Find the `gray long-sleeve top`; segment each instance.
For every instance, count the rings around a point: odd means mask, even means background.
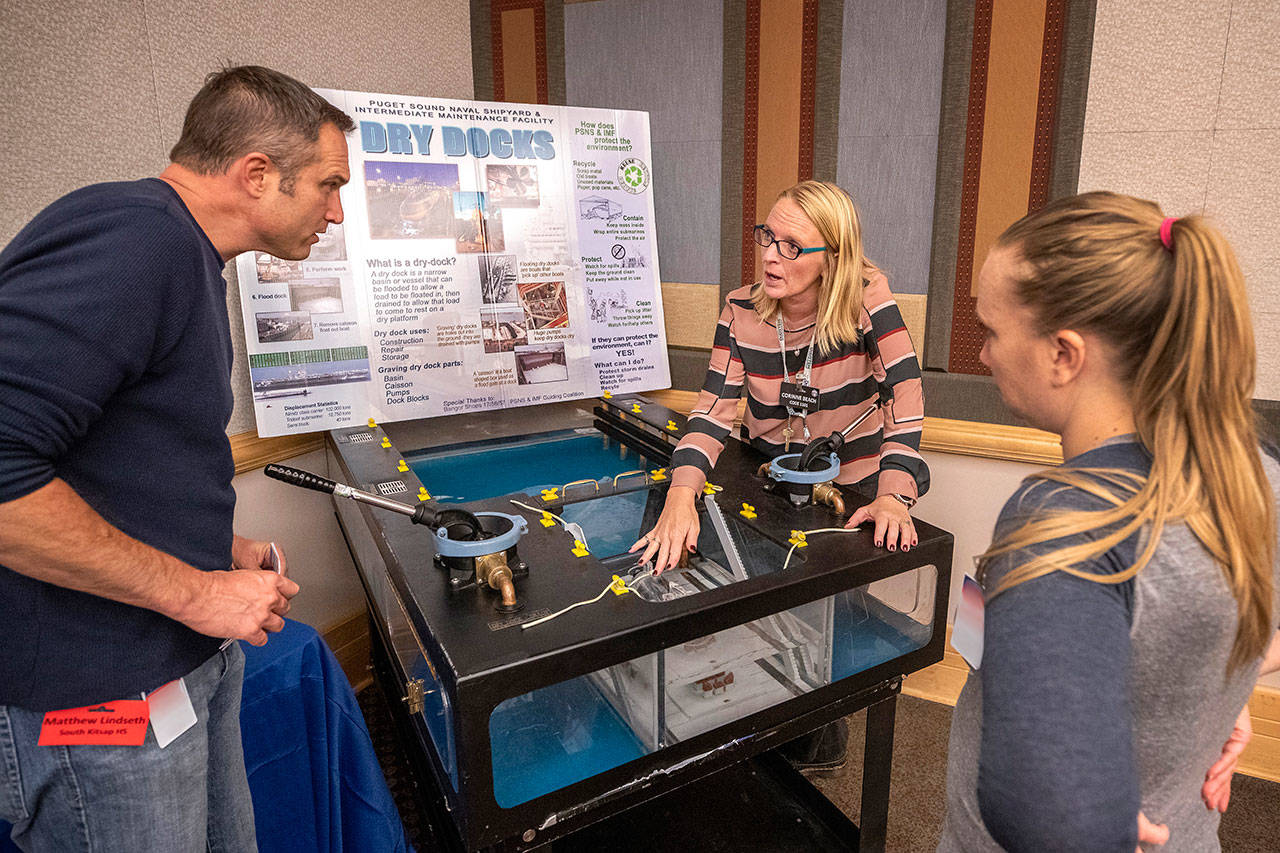
[[[1227,662],[1236,632],[1236,602],[1220,569],[1183,524],[1166,529],[1151,562],[1132,581],[1110,586],[1058,572],[1017,586],[987,603],[981,669],[967,680],[953,715],[947,778],[947,811],[939,851],[1133,851],[1137,843],[1136,817],[1140,807],[1153,823],[1169,825],[1171,836],[1163,852],[1217,850],[1218,812],[1207,810],[1198,796],[1205,772],[1217,758],[1257,678],[1257,663],[1228,675]],[[1029,478],[1006,504],[996,525],[996,538],[1044,511],[1103,508],[1101,500],[1058,484]],[[1074,468],[1106,467],[1146,474],[1150,458],[1131,437],[1104,445],[1063,463]],[[1131,565],[1145,534],[1139,533],[1079,568],[1096,573],[1115,573]],[[1030,554],[1018,551],[997,559],[984,580],[988,591]],[[1280,481],[1280,466],[1267,455],[1263,463],[1274,488]],[[1060,540],[1031,550],[1038,553],[1067,543]],[[1078,538],[1102,536],[1098,530]]]

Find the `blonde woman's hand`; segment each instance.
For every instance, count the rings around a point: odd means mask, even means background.
[[[692,552],[696,548],[700,527],[696,505],[696,492],[688,486],[672,486],[669,490],[662,512],[655,526],[629,549],[630,554],[644,547],[641,562],[654,558],[655,575],[678,564],[684,551]]]
[[[1206,808],[1224,813],[1229,805],[1231,780],[1236,769],[1239,757],[1251,738],[1252,734],[1251,716],[1247,704],[1239,714],[1231,735],[1224,745],[1220,757],[1206,774],[1201,793]]]
[[[1135,853],[1143,853],[1143,844],[1160,846],[1168,842],[1170,835],[1168,828],[1165,824],[1156,825],[1151,823],[1146,817],[1144,813],[1140,811],[1137,818],[1138,828],[1138,838],[1139,844],[1135,849]]]
[[[899,547],[906,552],[917,544],[918,538],[913,521],[906,506],[892,495],[881,495],[872,502],[856,510],[845,525],[846,528],[852,528],[868,521],[874,522],[874,545],[893,551]]]

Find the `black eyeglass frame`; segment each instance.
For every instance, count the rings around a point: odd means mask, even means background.
[[[827,250],[827,246],[807,247],[801,247],[793,241],[778,239],[766,224],[756,224],[753,229],[753,241],[763,249],[767,249],[771,245],[777,245],[779,254],[786,260],[796,260],[802,255]]]

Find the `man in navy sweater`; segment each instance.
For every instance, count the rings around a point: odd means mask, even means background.
[[[232,410],[232,350],[222,271],[225,262],[245,251],[260,250],[285,259],[302,260],[329,225],[343,220],[338,189],[349,180],[345,134],[354,129],[351,119],[295,79],[249,65],[213,73],[192,102],[170,164],[158,178],[88,186],[46,207],[0,254],[0,817],[14,824],[13,839],[25,849],[253,850],[253,819],[237,726],[243,656],[233,638],[261,645],[280,628],[298,585],[272,568],[271,545],[233,536],[233,459],[225,432]],[[149,715],[142,745],[103,745],[109,711],[121,727]],[[52,725],[46,713],[83,707],[104,725]],[[164,687],[166,700],[139,707],[119,704]]]

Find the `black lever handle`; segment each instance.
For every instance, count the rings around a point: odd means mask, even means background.
[[[264,467],[264,475],[292,485],[318,491],[329,494],[333,494],[337,484],[333,481],[308,472],[274,463],[270,463]]]

